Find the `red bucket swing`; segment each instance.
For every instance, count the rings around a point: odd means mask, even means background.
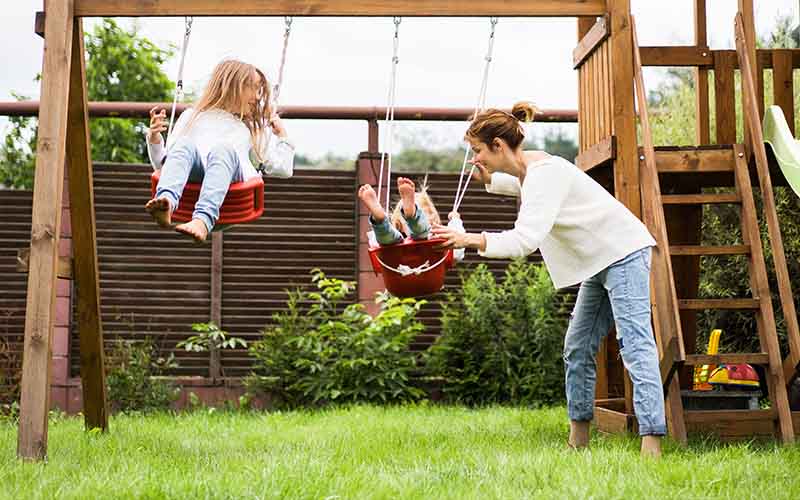
[[[262,176],[258,176],[246,181],[231,183],[225,198],[221,206],[215,229],[230,225],[251,222],[260,218],[264,211],[264,184]],[[172,212],[172,220],[179,222],[188,222],[192,220],[192,215],[202,187],[200,183],[189,182],[185,185],[178,207]],[[186,17],[185,22],[185,31],[176,87],[168,130],[168,138],[171,133],[178,99],[183,95],[183,87],[182,78],[184,63],[193,21],[192,17]],[[272,107],[276,109],[281,86],[292,21],[292,17],[286,17],[283,48],[277,81],[272,93]],[[151,176],[151,193],[154,198],[156,193],[161,171],[156,169]]]
[[[381,246],[376,243],[370,243],[369,254],[374,273],[382,275],[385,287],[392,295],[403,298],[430,295],[438,292],[443,289],[447,271],[454,266],[455,261],[452,249],[437,248],[447,240],[440,238],[421,240],[414,240],[408,238],[402,242],[391,245]],[[392,146],[392,135],[394,115],[399,31],[400,18],[395,18],[394,48],[392,70],[390,82],[389,101],[386,112],[388,147],[388,163],[386,203],[387,214],[389,207],[389,190],[391,174]],[[490,18],[491,27],[488,52],[485,58],[484,76],[478,101],[476,112],[484,106],[489,67],[492,57],[495,27],[497,23],[497,18]],[[457,211],[468,187],[472,172],[463,180],[469,151],[467,147],[452,211]],[[378,200],[383,182],[383,173],[385,154],[382,153],[378,186]]]

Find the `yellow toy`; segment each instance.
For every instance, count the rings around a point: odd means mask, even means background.
[[[715,364],[706,364],[704,365],[699,365],[694,367],[693,386],[693,390],[700,391],[709,391],[713,389],[712,385],[709,382],[709,374],[713,372],[717,367]],[[708,344],[706,354],[710,355],[714,355],[718,353],[720,338],[722,333],[720,329],[714,329],[711,333]]]

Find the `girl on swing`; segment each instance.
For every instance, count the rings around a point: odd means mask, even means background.
[[[651,326],[650,279],[651,248],[656,243],[643,223],[600,185],[569,161],[544,152],[523,150],[524,130],[521,123],[532,120],[535,109],[528,103],[517,103],[510,114],[493,108],[475,115],[466,135],[474,154],[472,161],[488,192],[520,197],[521,203],[514,228],[498,233],[467,234],[434,224],[433,235],[447,239],[446,245],[455,248],[475,248],[485,258],[506,258],[527,256],[539,248],[555,286],[561,288],[581,283],[565,338],[566,392],[570,431],[568,445],[574,449],[589,445],[589,426],[593,416],[596,374],[596,354],[600,342],[614,323],[622,360],[633,382],[633,401],[640,435],[642,456],[660,456],[660,437],[666,433],[665,410],[657,350]]]
[[[289,178],[293,175],[294,148],[288,139],[283,123],[270,107],[270,86],[264,74],[253,65],[234,60],[224,60],[214,68],[209,82],[194,107],[186,109],[178,119],[164,147],[161,132],[167,130],[166,110],[154,108],[150,111],[151,121],[147,136],[148,154],[154,169],[162,171],[155,196],[145,204],[145,209],[160,227],[171,227],[171,214],[178,205],[185,185],[189,181],[203,183],[191,221],[174,227],[176,231],[191,236],[197,242],[204,242],[219,217],[219,211],[231,183],[248,180],[261,174],[259,170],[276,177]],[[269,133],[276,135],[278,140],[269,141]]]
[[[381,205],[373,188],[368,184],[363,185],[359,188],[358,197],[370,212],[369,221],[377,242],[380,246],[396,244],[403,241],[407,235],[414,240],[424,240],[430,237],[431,224],[441,224],[439,214],[427,192],[427,182],[423,182],[420,192],[416,192],[414,182],[407,178],[399,177],[397,183],[400,199],[389,218]],[[458,232],[465,232],[464,227],[458,212],[452,211],[449,215],[448,227]],[[461,261],[464,256],[464,249],[456,249],[453,256],[456,261]]]

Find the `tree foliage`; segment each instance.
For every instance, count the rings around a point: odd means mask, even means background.
[[[141,35],[136,24],[127,29],[120,26],[112,19],[103,19],[91,32],[85,34],[85,46],[87,58],[86,74],[89,101],[118,101],[163,102],[171,98],[173,83],[161,69],[162,64],[174,54],[173,47],[161,48]],[[133,162],[147,162],[147,152],[143,137],[148,121],[123,118],[106,118],[90,121],[90,132],[93,161]],[[10,121],[10,130],[0,146],[0,184],[10,187],[28,189],[32,188],[36,145],[36,118],[12,117]]]

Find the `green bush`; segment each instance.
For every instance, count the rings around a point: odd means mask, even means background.
[[[563,313],[565,297],[558,296],[544,267],[519,260],[509,265],[502,283],[498,283],[485,265],[480,265],[466,277],[462,276],[462,287],[459,292],[448,295],[443,305],[441,335],[427,353],[427,368],[430,375],[441,378],[443,395],[449,401],[472,405],[496,403],[513,403],[537,406],[561,402],[564,397],[564,370],[562,358],[562,347],[567,321]]]
[[[160,377],[167,369],[178,366],[172,354],[167,357],[157,357],[155,344],[150,340],[140,341],[118,340],[108,358],[107,363],[108,369],[106,379],[109,399],[114,411],[151,411],[165,409],[176,399],[180,389],[170,382]]]
[[[375,319],[366,313],[362,304],[341,304],[355,288],[355,283],[326,277],[321,270],[312,270],[316,291],[290,291],[286,310],[273,316],[274,324],[265,328],[261,339],[251,344],[250,352],[256,359],[254,372],[244,382],[250,394],[270,394],[276,406],[324,405],[334,403],[369,402],[383,403],[416,400],[424,395],[423,391],[413,385],[409,379],[417,366],[416,356],[409,349],[409,345],[424,328],[415,318],[424,300],[380,297],[381,310]],[[310,302],[310,307],[300,307]]]

